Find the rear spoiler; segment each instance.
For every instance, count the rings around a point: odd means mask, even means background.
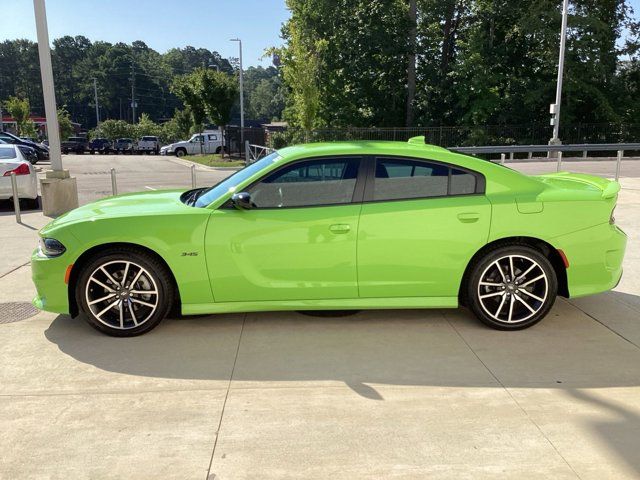
[[[607,199],[615,197],[621,189],[619,182],[610,180],[600,177],[577,173],[561,172],[543,175],[539,175],[542,177],[562,178],[564,176],[569,177],[573,181],[577,181],[592,186],[602,191],[601,196],[603,199]]]

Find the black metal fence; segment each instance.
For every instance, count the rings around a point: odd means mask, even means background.
[[[429,127],[344,128],[320,129],[307,132],[292,128],[275,130],[264,128],[245,128],[242,136],[239,127],[227,127],[227,143],[232,154],[242,155],[245,149],[241,141],[242,137],[252,144],[263,145],[273,148],[281,148],[290,144],[330,141],[365,140],[376,141],[405,141],[412,137],[424,135],[427,143],[448,147],[486,145],[527,145],[546,144],[551,137],[552,127],[547,124],[530,124],[526,125],[447,126]],[[640,141],[640,124],[611,124],[594,123],[584,124],[562,125],[560,131],[560,139],[566,144],[609,143],[636,142]]]

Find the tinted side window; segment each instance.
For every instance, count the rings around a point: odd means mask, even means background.
[[[249,189],[252,202],[259,208],[280,208],[351,203],[353,197],[360,160],[356,158],[348,159],[323,159],[300,162],[284,168],[270,175]]]
[[[418,198],[442,196],[447,195],[448,187],[449,168],[439,164],[419,161],[388,159],[377,159],[376,164],[375,178],[373,192],[373,200],[385,200]]]
[[[472,194],[476,192],[477,182],[476,176],[468,172],[452,168],[451,171],[451,177],[449,194],[453,195]]]

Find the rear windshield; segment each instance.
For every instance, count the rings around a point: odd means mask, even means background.
[[[69,137],[68,141],[83,141],[86,140],[82,137]]]
[[[156,141],[157,139],[157,137],[149,136],[145,136],[147,137],[142,137],[142,141]]]
[[[7,159],[15,159],[16,157],[16,153],[14,148],[9,148],[0,146],[0,160]]]

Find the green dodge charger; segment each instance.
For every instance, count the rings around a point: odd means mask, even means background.
[[[620,184],[598,177],[564,172],[530,177],[503,166],[425,144],[422,136],[406,142],[355,142],[312,144],[289,147],[264,157],[210,188],[145,192],[115,196],[85,205],[57,218],[41,230],[39,246],[32,256],[32,272],[38,294],[33,303],[42,310],[78,316],[81,312],[93,327],[112,336],[134,336],[152,330],[168,313],[197,314],[275,310],[322,310],[468,307],[484,323],[497,329],[512,330],[529,327],[545,317],[557,296],[579,297],[609,290],[619,283],[627,237],[615,224],[613,214]]]

